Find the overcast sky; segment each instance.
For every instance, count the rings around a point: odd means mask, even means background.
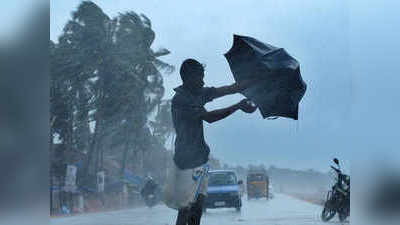
[[[133,11],[144,14],[151,19],[156,38],[153,48],[165,47],[172,53],[162,59],[179,69],[173,74],[165,76],[166,98],[173,97],[173,88],[180,85],[179,68],[182,61],[187,58],[194,58],[207,65],[205,82],[207,86],[217,86],[230,84],[234,81],[228,65],[223,55],[232,45],[232,34],[238,34],[250,36],[279,47],[283,47],[300,62],[302,75],[309,88],[301,103],[298,121],[281,118],[277,120],[263,120],[259,112],[250,115],[239,112],[224,120],[205,127],[206,140],[210,146],[212,154],[226,163],[246,165],[252,163],[299,169],[314,169],[326,172],[332,158],[337,157],[350,164],[351,160],[366,156],[371,157],[370,152],[398,152],[400,136],[398,130],[400,109],[398,88],[400,78],[394,75],[398,61],[395,56],[396,51],[384,51],[380,48],[398,45],[399,35],[393,34],[390,21],[394,20],[399,3],[393,2],[393,8],[384,11],[378,6],[366,8],[365,4],[347,3],[347,1],[325,0],[305,0],[300,1],[286,0],[261,1],[257,0],[235,1],[230,0],[206,1],[177,1],[147,0],[139,1],[120,0],[104,1],[95,1],[111,18],[120,12]],[[81,1],[77,0],[51,1],[50,39],[56,41],[68,19]],[[216,100],[206,106],[209,110],[230,105],[240,100],[244,96],[236,95]],[[386,19],[368,17],[378,12],[384,14]],[[391,31],[390,38],[384,34]]]

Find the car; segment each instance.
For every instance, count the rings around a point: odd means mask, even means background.
[[[207,196],[205,200],[203,211],[206,211],[207,208],[215,209],[216,208],[234,208],[238,211],[240,211],[242,206],[241,195],[239,185],[240,181],[237,180],[237,177],[235,172],[231,170],[213,170],[209,172]]]

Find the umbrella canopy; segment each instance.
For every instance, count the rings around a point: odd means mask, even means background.
[[[297,120],[299,103],[306,91],[306,85],[301,76],[300,72],[299,63],[285,51],[285,49],[276,47],[269,44],[263,43],[251,37],[235,35],[232,48],[225,55],[236,82],[240,82],[244,80],[253,79],[260,81],[243,91],[242,94],[254,102],[260,110],[263,118],[284,117],[291,118]]]

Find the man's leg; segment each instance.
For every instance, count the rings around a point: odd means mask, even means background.
[[[196,201],[192,206],[190,210],[190,214],[188,224],[191,225],[200,225],[201,218],[203,211],[203,205],[205,200],[205,196],[203,194],[199,194],[199,195]]]
[[[188,220],[189,214],[190,213],[189,209],[180,209],[178,212],[177,220],[176,221],[176,225],[186,225],[188,224]]]

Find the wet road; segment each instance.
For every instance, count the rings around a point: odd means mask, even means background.
[[[208,209],[206,214],[202,217],[202,225],[295,225],[324,225],[328,224],[332,225],[341,224],[336,216],[328,223],[322,222],[320,218],[321,206],[308,203],[285,195],[275,194],[274,198],[268,201],[263,199],[257,200],[252,200],[248,201],[244,199],[241,212],[236,212],[235,209]],[[175,210],[170,209],[163,205],[159,205],[153,208],[138,208],[111,212],[87,214],[70,217],[58,218],[51,219],[51,225],[174,225],[175,219],[177,214]]]

